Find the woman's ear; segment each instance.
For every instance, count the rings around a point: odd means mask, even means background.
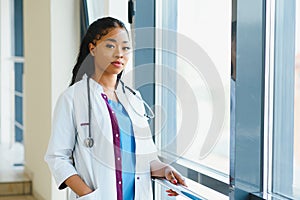
[[[94,52],[95,46],[93,43],[89,43],[88,47],[89,47],[90,54],[93,56],[94,56]]]

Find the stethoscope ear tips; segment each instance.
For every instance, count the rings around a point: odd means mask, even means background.
[[[86,147],[90,148],[93,147],[94,143],[94,140],[93,139],[89,137],[90,138],[86,138],[85,141],[85,143]]]

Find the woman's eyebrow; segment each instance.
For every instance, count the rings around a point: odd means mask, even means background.
[[[116,40],[112,38],[109,38],[104,41],[110,41],[116,43],[117,43],[117,40]],[[123,43],[129,43],[129,41],[123,41]]]

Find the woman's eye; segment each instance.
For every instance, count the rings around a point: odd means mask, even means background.
[[[123,50],[127,51],[131,49],[130,47],[123,47]]]
[[[106,47],[109,48],[114,48],[115,46],[111,44],[107,44]]]

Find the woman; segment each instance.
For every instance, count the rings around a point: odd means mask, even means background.
[[[71,199],[122,199],[127,200],[135,199],[142,200],[153,199],[151,187],[151,177],[163,177],[175,184],[179,183],[186,185],[180,174],[171,167],[159,161],[157,157],[157,151],[154,145],[146,117],[136,112],[137,110],[144,114],[144,106],[139,93],[135,91],[128,91],[120,80],[123,71],[129,58],[130,46],[129,35],[123,23],[114,18],[106,17],[98,20],[91,24],[82,42],[76,64],[73,70],[73,75],[70,87],[59,97],[54,113],[51,137],[45,159],[60,189],[68,187],[72,189]],[[167,190],[169,196],[177,195],[173,190]]]

